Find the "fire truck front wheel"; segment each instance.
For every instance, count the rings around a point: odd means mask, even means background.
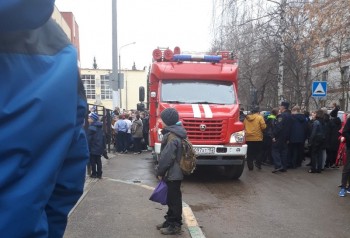
[[[242,175],[244,168],[244,163],[241,165],[233,165],[225,166],[225,172],[226,176],[230,179],[237,179]]]

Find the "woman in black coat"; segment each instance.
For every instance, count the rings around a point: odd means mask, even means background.
[[[327,168],[332,167],[336,167],[335,165],[337,154],[337,153],[339,146],[339,140],[341,125],[341,121],[339,117],[337,117],[337,110],[332,110],[330,114],[330,120],[328,124],[328,127],[326,139],[326,146],[327,158],[325,167]]]

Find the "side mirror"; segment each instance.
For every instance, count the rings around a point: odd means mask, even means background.
[[[143,103],[138,103],[137,106],[137,110],[140,111],[145,111],[145,104]]]
[[[139,89],[139,100],[140,102],[144,102],[145,98],[145,88],[142,86],[140,86]]]

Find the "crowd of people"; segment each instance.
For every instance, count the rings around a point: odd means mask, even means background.
[[[132,152],[135,154],[141,154],[143,151],[147,151],[148,140],[149,120],[148,112],[146,110],[141,112],[133,110],[120,112],[119,108],[116,108],[112,113],[112,118],[111,125],[106,125],[111,127],[112,131],[112,143],[114,146],[114,152],[117,153],[124,154]],[[90,155],[89,156],[89,162],[87,166],[88,173],[91,178],[102,178],[102,161],[101,159],[102,155],[105,159],[109,159],[106,147],[106,135],[105,130],[108,130],[103,125],[104,118],[98,114],[96,106],[90,107],[88,118],[88,125],[86,131]]]
[[[132,152],[135,154],[141,154],[143,150],[147,150],[148,141],[149,121],[149,115],[147,111],[139,111],[133,110],[120,112],[119,108],[116,108],[113,112],[112,129],[113,127],[113,141],[115,152],[122,154]]]
[[[308,151],[310,158],[310,162],[305,166],[310,166],[307,173],[320,173],[327,168],[339,168],[339,165],[343,165],[342,182],[339,196],[345,196],[346,193],[350,193],[350,189],[347,187],[350,174],[350,166],[347,162],[345,150],[341,148],[350,149],[350,118],[343,124],[338,115],[340,107],[334,102],[331,110],[323,108],[310,112],[301,112],[300,107],[296,105],[290,111],[288,102],[285,101],[280,104],[279,108],[274,108],[269,112],[259,113],[259,107],[253,107],[251,111],[247,116],[243,114],[244,109],[241,109],[240,120],[245,124],[246,140],[248,145],[247,158],[247,166],[249,170],[253,170],[254,166],[261,170],[261,165],[274,165],[273,173],[285,172],[289,169],[294,169],[301,166],[306,156],[306,151]]]

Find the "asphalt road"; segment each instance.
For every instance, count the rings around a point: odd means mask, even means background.
[[[206,237],[232,238],[259,237],[263,238],[280,237],[313,237],[321,238],[342,237],[346,238],[350,237],[350,196],[343,198],[338,197],[341,169],[329,169],[320,174],[307,174],[307,167],[291,170],[285,173],[271,174],[273,167],[265,167],[260,171],[250,171],[246,170],[241,178],[237,181],[230,181],[221,176],[220,170],[213,171],[213,168],[199,168],[196,174],[186,180],[183,187],[185,199],[192,209]]]

